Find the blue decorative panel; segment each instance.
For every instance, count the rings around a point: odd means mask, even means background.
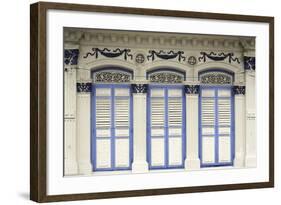
[[[242,95],[240,94],[245,95],[245,86],[233,86],[233,91],[235,95]]]
[[[132,92],[135,93],[147,93],[148,85],[146,84],[132,84]]]
[[[244,56],[244,69],[247,70],[255,70],[255,57],[250,57]]]
[[[186,57],[182,55],[185,53],[182,51],[172,51],[174,50],[168,51],[167,52],[162,50],[161,50],[158,52],[154,50],[149,50],[150,55],[147,56],[147,59],[150,60],[150,58],[153,62],[157,56],[159,58],[165,60],[166,60],[178,58],[178,60],[179,62],[187,60],[186,59]]]
[[[198,94],[199,92],[199,85],[185,85],[185,93],[188,94]]]
[[[105,56],[103,57],[114,58],[119,57],[123,55],[124,56],[124,60],[127,60],[129,56],[132,61],[133,56],[130,54],[131,50],[129,49],[119,49],[121,48],[111,49],[113,50],[106,48],[102,49],[96,48],[92,48],[92,52],[87,52],[85,56],[82,57],[84,58],[88,58],[89,56],[93,56],[97,59],[99,56],[100,55]]]
[[[240,64],[240,62],[238,58],[236,57],[234,57],[234,53],[225,53],[221,52],[221,53],[210,52],[209,54],[205,52],[200,52],[201,56],[198,58],[199,62],[204,61],[202,62],[206,62],[207,58],[214,61],[222,61],[226,59],[227,59],[229,63],[236,62],[239,64]]]
[[[92,83],[77,83],[77,92],[91,92],[92,88],[91,90],[92,86]]]
[[[64,63],[67,65],[77,65],[79,53],[79,49],[65,49],[64,52]]]

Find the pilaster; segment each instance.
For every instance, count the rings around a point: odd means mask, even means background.
[[[146,160],[146,101],[147,95],[146,97],[147,89],[147,84],[132,84],[133,100],[133,107],[134,119],[133,123],[134,123],[133,127],[134,129],[133,134],[134,138],[133,143],[133,157],[132,172],[135,173],[141,173],[148,172],[148,164]]]
[[[246,134],[245,125],[246,121],[245,116],[245,86],[234,86],[233,90],[234,94],[235,106],[235,134],[234,138],[235,140],[235,150],[234,167],[244,167],[245,163],[245,153],[246,149],[245,145],[246,139]]]
[[[90,160],[91,152],[91,111],[90,107],[91,97],[91,82],[89,81],[90,82],[77,83],[77,138],[77,148],[78,168],[79,174],[90,174],[92,171],[91,158]]]
[[[198,103],[199,85],[185,85],[186,103],[186,152],[185,169],[188,170],[195,170],[200,169],[199,150],[198,148],[199,144],[198,122]]]

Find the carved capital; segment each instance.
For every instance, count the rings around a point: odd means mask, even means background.
[[[233,86],[233,91],[234,95],[245,95],[245,86]]]
[[[252,57],[244,56],[244,69],[247,70],[255,70],[255,57]]]
[[[186,94],[198,94],[199,92],[199,85],[185,85],[184,88]]]
[[[64,52],[64,63],[67,65],[77,65],[78,61],[79,51],[79,49],[65,49]]]
[[[132,92],[135,93],[147,93],[148,85],[146,84],[133,84],[131,85],[132,87]]]
[[[92,91],[92,83],[88,82],[90,83],[77,83],[77,92],[85,92],[83,93],[87,92],[85,93],[90,92]]]

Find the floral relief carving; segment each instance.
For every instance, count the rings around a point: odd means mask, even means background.
[[[209,72],[205,74],[203,74],[200,76],[200,80],[202,84],[232,84],[232,76],[228,74],[221,72]]]
[[[184,79],[183,76],[175,73],[167,72],[156,72],[158,73],[154,73],[149,76],[149,80],[152,82],[161,83],[182,83]]]
[[[130,82],[131,78],[131,75],[126,73],[118,72],[113,72],[106,71],[102,72],[99,72],[95,74],[95,82],[112,82],[119,83]]]

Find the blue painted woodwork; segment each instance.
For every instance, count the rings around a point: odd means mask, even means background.
[[[185,105],[186,107],[185,100],[185,90],[183,85],[149,85],[148,87],[147,100],[147,160],[149,165],[149,169],[168,169],[183,168],[184,166],[184,162],[186,154],[186,112]],[[152,136],[151,133],[152,128],[151,125],[151,99],[154,98],[159,98],[157,97],[151,97],[151,90],[153,90],[154,89],[163,89],[164,91],[164,97],[160,97],[160,98],[164,98],[165,114],[164,127],[164,136]],[[173,136],[169,136],[168,111],[168,100],[171,98],[181,98],[182,102],[182,121],[181,125],[182,133],[181,135]],[[182,163],[179,165],[170,165],[169,162],[169,138],[171,138],[172,137],[179,137],[181,138],[182,154]],[[158,166],[152,165],[152,156],[151,143],[153,138],[164,138],[164,165],[162,166]],[[168,93],[169,89],[180,89],[183,96],[179,97],[168,97]]]
[[[94,84],[92,85],[91,108],[91,160],[93,167],[93,171],[107,171],[126,170],[130,170],[133,159],[133,101],[131,89],[131,85],[121,84],[123,85],[113,84]],[[130,115],[129,120],[129,136],[118,136],[118,139],[129,139],[129,166],[125,167],[117,167],[115,162],[116,154],[115,146],[116,140],[116,136],[115,129],[116,131],[115,122],[115,100],[118,98],[125,99],[129,99],[130,106],[129,107],[129,111]],[[111,109],[110,134],[110,138],[104,137],[97,137],[96,132],[97,128],[96,127],[96,98],[110,98],[111,104]],[[111,168],[97,168],[96,162],[97,160],[97,140],[107,140],[110,139],[111,163]],[[96,88],[109,88],[111,92],[111,95],[107,97],[101,96],[96,96]],[[121,96],[115,96],[115,88],[128,88],[130,92],[129,97]]]
[[[234,99],[233,94],[234,96],[233,86],[228,85],[222,86],[201,85],[200,87],[199,98],[199,153],[200,163],[201,167],[207,167],[228,166],[232,166],[235,155],[235,138],[234,140],[235,135],[234,130],[235,126],[234,115]],[[209,136],[214,136],[215,142],[214,144],[215,148],[215,159],[214,163],[203,163],[202,156],[203,158],[202,153],[203,149],[202,144],[203,137],[208,137],[208,135],[203,136],[202,131],[203,126],[202,123],[202,99],[205,99],[203,98],[207,98],[214,99],[215,101],[215,127],[214,125],[215,131],[215,135],[211,135]],[[218,123],[218,99],[230,99],[231,101],[231,113],[230,134],[230,144],[231,142],[230,153],[231,158],[230,162],[219,162],[219,137],[224,135],[218,133],[219,124]],[[215,92],[215,96],[213,97],[202,97],[202,92],[204,89],[209,90],[214,90]],[[218,91],[223,89],[228,90],[232,93],[230,97],[219,97],[218,95]]]

